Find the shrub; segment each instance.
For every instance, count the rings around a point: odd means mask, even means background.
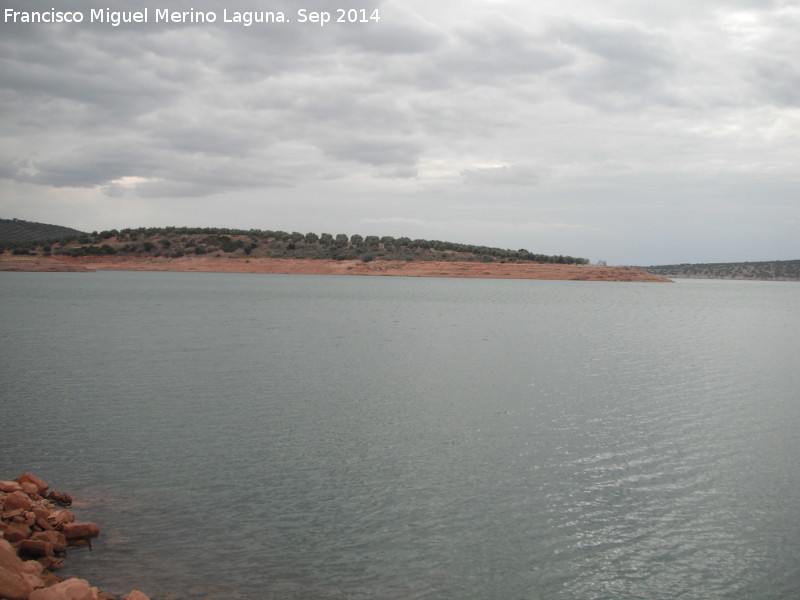
[[[353,260],[358,258],[358,254],[354,250],[350,249],[345,249],[338,252],[332,257],[336,260]]]

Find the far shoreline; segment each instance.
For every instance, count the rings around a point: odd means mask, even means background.
[[[0,271],[47,272],[89,272],[102,270],[285,274],[350,275],[460,278],[641,282],[670,282],[671,280],[635,267],[623,267],[524,262],[519,263],[435,261],[392,261],[376,260],[368,262],[357,260],[343,260],[186,256],[178,258],[117,256],[53,257],[10,255],[3,253],[0,257]]]

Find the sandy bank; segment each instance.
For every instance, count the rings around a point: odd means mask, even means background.
[[[213,272],[287,274],[358,275],[429,277],[528,279],[559,280],[664,282],[670,280],[633,267],[615,267],[530,263],[493,263],[426,261],[374,261],[366,263],[360,261],[310,260],[287,259],[192,256],[177,258],[154,258],[109,256],[95,257],[44,257],[0,255],[0,271],[67,271],[134,270],[188,272]]]
[[[94,270],[85,266],[51,258],[31,256],[16,256],[5,253],[0,256],[0,271],[35,272],[88,272]]]

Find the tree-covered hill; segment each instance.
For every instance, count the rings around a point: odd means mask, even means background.
[[[0,251],[9,251],[18,254],[85,256],[90,255],[122,255],[142,257],[168,257],[175,258],[191,255],[207,255],[231,257],[360,260],[366,262],[377,259],[386,260],[426,260],[504,262],[535,262],[569,264],[589,264],[588,259],[569,256],[539,254],[523,249],[514,250],[449,242],[402,237],[321,233],[304,233],[253,229],[201,228],[181,227],[143,228],[85,233],[72,233],[58,240],[50,238],[31,241],[0,241]]]
[[[748,262],[664,265],[645,267],[640,267],[651,273],[664,276],[671,279],[678,278],[736,279],[751,280],[782,280],[791,281],[800,280],[800,260]]]
[[[81,235],[81,231],[67,227],[33,222],[17,219],[0,219],[0,243],[7,242],[17,242],[40,241],[63,238],[72,235]]]

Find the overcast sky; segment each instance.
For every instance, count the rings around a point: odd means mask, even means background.
[[[132,2],[0,0],[1,9],[83,11],[84,24],[0,24],[0,215],[91,230],[146,226],[214,226],[425,238],[586,257],[618,265],[800,259],[800,2],[777,0],[491,0],[316,0]],[[336,7],[379,9],[379,23],[297,23],[298,9],[335,11]],[[91,8],[149,9],[149,22],[118,27],[89,21]],[[290,23],[244,25],[223,22],[223,11],[284,11]],[[155,9],[190,9],[216,13],[217,23],[155,23]]]

